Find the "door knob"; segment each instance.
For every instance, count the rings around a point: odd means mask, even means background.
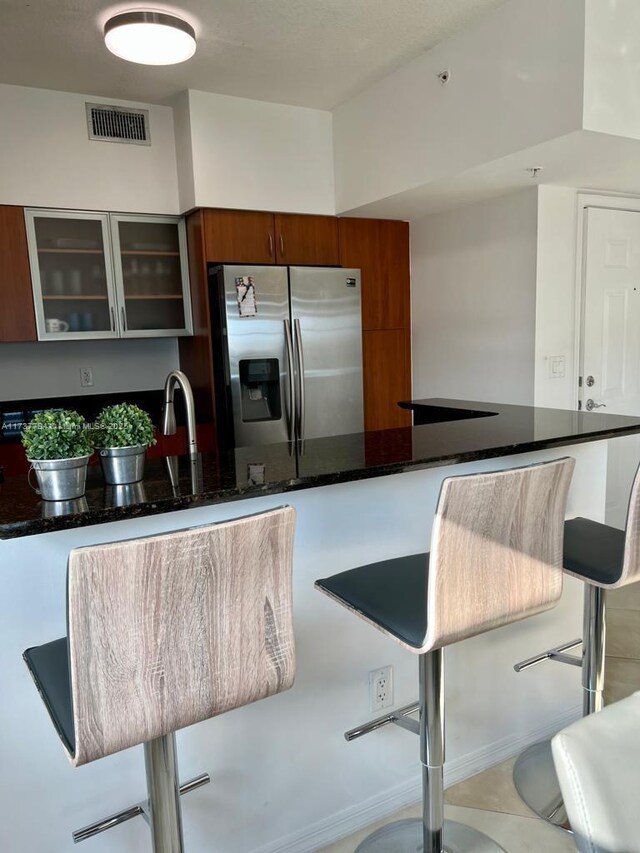
[[[606,407],[606,404],[602,403],[597,403],[592,399],[590,398],[586,400],[585,407],[587,411],[591,411],[599,408]]]

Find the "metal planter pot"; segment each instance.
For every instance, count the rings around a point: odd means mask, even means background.
[[[141,445],[118,448],[106,448],[98,450],[106,483],[110,485],[123,485],[138,482],[143,479],[145,457],[147,446]]]
[[[33,469],[36,473],[40,492],[42,499],[46,501],[69,501],[83,496],[85,492],[87,466],[91,455],[87,455],[69,459],[47,460],[29,460]]]

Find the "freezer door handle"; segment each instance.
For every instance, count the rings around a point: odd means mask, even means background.
[[[296,343],[298,386],[298,438],[303,441],[305,437],[305,385],[304,362],[304,356],[300,320],[295,318],[294,324]]]
[[[289,406],[288,429],[289,440],[293,441],[295,437],[296,398],[294,381],[293,346],[291,328],[289,320],[285,318],[284,322],[287,363],[288,382],[289,390]]]

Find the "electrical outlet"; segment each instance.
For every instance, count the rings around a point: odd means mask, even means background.
[[[94,384],[93,373],[92,368],[88,368],[80,367],[80,381],[82,387],[92,387]]]
[[[370,708],[371,712],[377,711],[393,706],[393,670],[391,665],[376,670],[370,671],[369,676],[370,702]]]

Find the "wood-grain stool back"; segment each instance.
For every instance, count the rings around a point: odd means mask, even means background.
[[[291,688],[295,672],[291,582],[295,511],[288,506],[256,515],[156,536],[77,549],[70,554],[68,576],[68,637],[76,747],[74,763],[80,765]]]
[[[635,476],[630,495],[625,530],[625,543],[623,563],[621,576],[612,587],[619,587],[640,581],[640,466]]]
[[[575,463],[571,457],[550,462],[502,471],[447,478],[443,483],[432,533],[428,583],[428,627],[424,645],[419,652],[432,650],[541,612],[554,606],[561,596],[563,580],[562,562],[564,521],[568,491]]]

